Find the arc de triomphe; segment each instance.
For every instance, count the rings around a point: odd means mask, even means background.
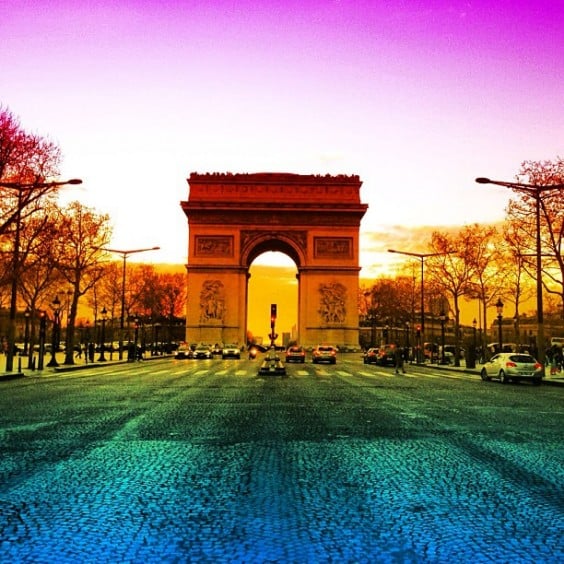
[[[289,256],[297,266],[299,286],[298,295],[298,337],[300,345],[309,346],[325,343],[341,346],[358,347],[359,227],[368,206],[360,201],[360,180],[358,176],[303,175],[284,173],[225,174],[221,173],[191,174],[189,180],[189,197],[180,204],[187,217],[189,230],[187,276],[188,290],[186,336],[187,342],[229,342],[245,344],[247,328],[247,285],[250,266],[255,258],[267,251],[280,251]],[[274,295],[271,303],[277,303]]]

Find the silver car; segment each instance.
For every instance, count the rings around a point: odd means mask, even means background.
[[[518,382],[520,380],[530,380],[536,385],[540,385],[544,374],[543,366],[532,356],[528,354],[507,352],[494,355],[490,360],[485,363],[481,371],[481,379],[488,382],[491,378],[497,378],[504,384],[510,381]]]

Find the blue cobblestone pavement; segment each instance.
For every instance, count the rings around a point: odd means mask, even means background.
[[[197,367],[156,381],[147,362],[134,378],[122,376],[68,378],[58,375],[32,383],[3,382],[2,391],[18,399],[30,396],[29,416],[9,423],[5,410],[0,433],[2,448],[0,499],[0,561],[13,563],[292,562],[408,563],[493,562],[564,563],[564,469],[562,444],[542,445],[535,429],[506,430],[498,435],[492,425],[500,418],[513,418],[523,408],[521,392],[538,393],[537,387],[512,387],[516,399],[504,406],[456,403],[453,418],[437,423],[428,410],[441,407],[459,385],[471,398],[481,383],[445,381],[444,395],[433,396],[438,382],[409,376],[374,380],[341,366],[318,369],[296,367],[288,379],[264,380],[238,367],[215,378]],[[477,420],[470,435],[455,414],[478,409],[485,420]],[[69,395],[43,405],[39,386]],[[376,420],[389,412],[390,423]],[[75,398],[83,398],[84,404],[69,405]],[[563,422],[561,410],[552,426]],[[309,385],[307,370],[317,378]],[[355,406],[361,396],[371,400]],[[29,441],[29,449],[14,441]]]

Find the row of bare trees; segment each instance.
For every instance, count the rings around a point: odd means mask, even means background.
[[[121,306],[122,292],[126,297],[125,304],[127,315],[131,312],[156,319],[181,315],[184,307],[185,276],[176,274],[159,273],[151,266],[133,265],[129,267],[127,288],[123,289],[121,269],[103,249],[110,241],[112,231],[109,216],[87,207],[77,201],[61,207],[58,202],[58,186],[48,182],[59,175],[60,149],[52,142],[24,131],[16,117],[7,109],[0,107],[0,308],[5,310],[14,298],[19,311],[26,310],[31,321],[31,343],[35,341],[38,312],[48,312],[55,294],[66,293],[68,302],[65,363],[72,364],[75,339],[75,327],[79,314],[79,304],[92,307],[95,319],[104,306],[111,316],[117,316],[116,307]],[[6,343],[9,348],[15,343]]]
[[[440,310],[452,314],[455,339],[459,338],[461,300],[479,300],[482,318],[480,325],[486,328],[488,323],[487,312],[499,299],[513,307],[512,315],[518,324],[522,305],[533,295],[536,284],[536,199],[529,194],[516,190],[508,205],[506,219],[501,227],[476,225],[464,226],[455,232],[434,231],[423,252],[438,256],[430,256],[425,263],[425,311],[437,316]],[[562,253],[564,241],[564,190],[557,189],[541,193],[540,197],[542,282],[547,310],[557,311],[564,321],[564,262]],[[414,264],[409,275],[409,260],[402,268],[397,279],[379,279],[369,288],[362,288],[359,300],[362,318],[382,324],[391,319],[401,325],[413,319],[414,310],[420,310],[416,296],[420,295],[414,279],[416,271]],[[517,179],[535,185],[555,185],[564,183],[564,159],[559,157],[553,162],[524,162]]]

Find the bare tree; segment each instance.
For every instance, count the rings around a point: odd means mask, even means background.
[[[558,296],[561,302],[561,315],[564,320],[564,190],[560,188],[540,192],[538,200],[540,210],[541,230],[542,280],[545,291]],[[529,257],[523,264],[535,279],[534,262],[536,255],[536,210],[537,200],[532,193],[516,190],[514,199],[510,201],[507,211],[508,218],[519,226],[521,240],[528,243],[523,256]],[[538,186],[550,186],[564,183],[564,161],[563,157],[558,157],[553,161],[526,161],[522,163],[520,171],[517,177],[517,181]]]
[[[469,271],[468,290],[467,288],[466,296],[480,300],[481,306],[480,310],[482,317],[480,324],[484,329],[488,327],[487,309],[495,303],[506,291],[507,268],[505,266],[501,243],[501,238],[497,229],[492,226],[482,226],[475,224],[464,229],[461,235],[465,240],[465,252],[462,258],[468,263]]]
[[[54,143],[37,135],[29,133],[22,129],[18,119],[6,108],[0,107],[0,182],[32,185],[24,189],[0,185],[0,236],[12,232],[17,221],[23,220],[30,214],[38,210],[33,204],[47,195],[57,192],[58,187],[41,185],[48,179],[58,175],[61,157],[60,150]]]
[[[74,346],[74,329],[78,308],[79,299],[103,276],[104,270],[100,264],[101,248],[109,244],[111,233],[108,215],[100,214],[78,202],[72,202],[66,208],[61,209],[58,227],[56,262],[57,269],[71,287],[70,308],[66,334],[66,341],[65,364],[74,364],[73,354]]]
[[[437,256],[430,257],[427,264],[428,277],[431,284],[440,289],[442,294],[451,298],[452,302],[450,301],[454,315],[455,365],[460,366],[460,298],[469,292],[469,283],[473,274],[473,265],[466,258],[471,255],[471,248],[474,242],[472,234],[474,228],[466,227],[456,235],[435,231],[432,235],[430,247]],[[453,250],[458,252],[452,255]]]
[[[520,304],[534,295],[534,288],[532,284],[533,279],[525,268],[530,259],[527,255],[527,245],[528,241],[523,240],[523,234],[519,225],[509,217],[503,227],[503,241],[504,245],[503,254],[504,254],[503,265],[499,264],[499,268],[503,267],[506,273],[505,283],[509,291],[507,295],[512,301],[514,305],[515,330],[517,345],[521,344],[520,331]]]

